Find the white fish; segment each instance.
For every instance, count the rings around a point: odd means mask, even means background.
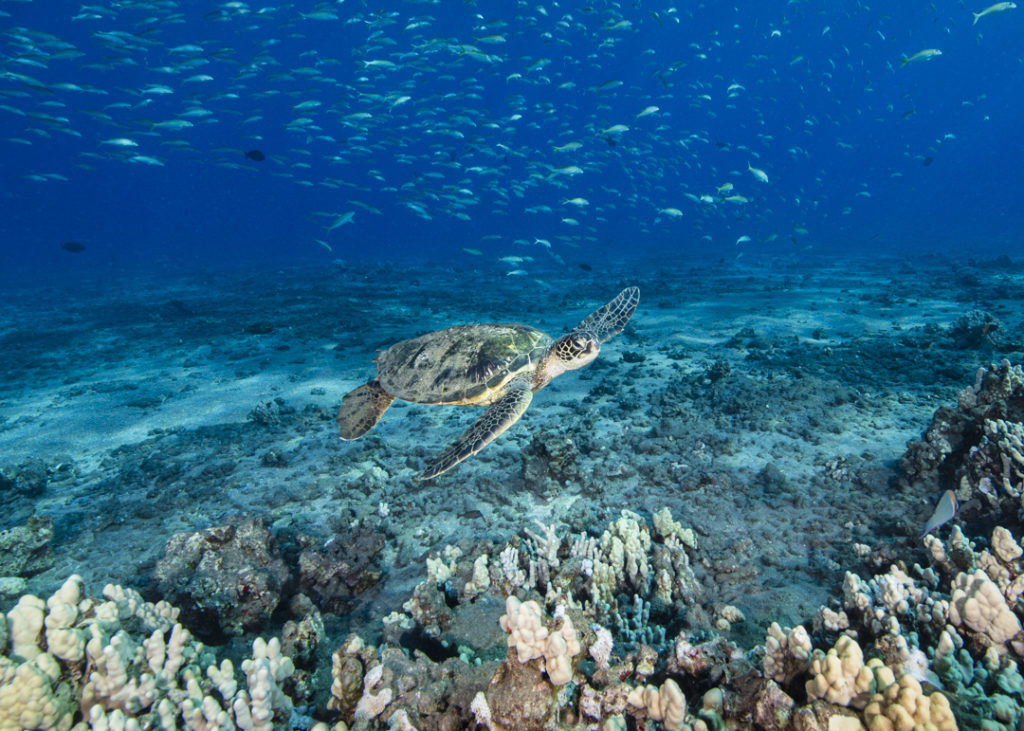
[[[922,535],[926,535],[932,530],[944,524],[952,519],[956,514],[959,507],[959,503],[955,494],[950,490],[946,490],[943,494],[932,515],[927,522]]]
[[[187,120],[168,120],[168,121],[153,123],[152,129],[178,130],[194,126],[193,123]]]
[[[329,232],[339,227],[352,221],[356,212],[350,211],[338,216],[334,222],[326,229]]]
[[[753,168],[748,162],[748,169],[754,177],[763,183],[768,183],[769,181],[767,174],[762,170],[757,168]]]
[[[677,208],[671,207],[667,208],[659,209],[659,213],[664,214],[673,218],[678,218],[684,216],[681,210]]]
[[[101,144],[122,147],[138,147],[138,143],[131,139],[127,138],[113,138],[102,141]]]
[[[163,163],[155,157],[143,155],[135,155],[129,158],[129,162],[143,163],[148,165],[163,166]]]
[[[979,13],[972,13],[974,19],[972,25],[977,24],[979,19],[988,15],[1003,12],[1010,9],[1014,9],[1018,6],[1013,2],[998,2],[986,8]]]
[[[658,112],[660,108],[654,105],[645,107],[641,112],[639,112],[636,116],[637,119],[654,114]]]

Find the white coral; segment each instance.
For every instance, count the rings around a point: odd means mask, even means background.
[[[776,622],[771,623],[765,641],[765,657],[763,663],[764,675],[780,683],[787,683],[809,667],[812,648],[811,639],[802,624],[794,628],[783,628]]]
[[[839,638],[834,647],[829,649],[827,653],[815,652],[811,665],[812,678],[806,683],[806,690],[809,696],[827,701],[834,704],[856,708],[864,708],[874,690],[874,676],[870,668],[864,665],[862,650],[855,640],[845,635]]]
[[[507,646],[516,648],[518,661],[524,663],[544,655],[548,631],[543,623],[541,609],[536,601],[522,602],[510,594],[506,601],[506,614],[500,618],[500,626],[508,633]]]
[[[1008,606],[998,586],[980,569],[972,573],[962,573],[957,576],[952,586],[949,614],[950,622],[957,627],[966,627],[986,638],[993,645],[1002,647],[1008,641],[1015,637],[1022,629],[1020,621]]]

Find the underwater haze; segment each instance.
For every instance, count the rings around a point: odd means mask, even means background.
[[[794,252],[1011,251],[1020,244],[1021,208],[1017,203],[1021,143],[1022,60],[1017,42],[1023,16],[1011,9],[974,19],[965,3],[908,4],[784,2],[733,4],[362,3],[122,2],[100,4],[4,1],[1,86],[4,189],[0,214],[8,272],[166,261],[197,264],[429,258],[458,261],[469,247],[488,259],[510,254],[570,260],[645,254],[677,260],[708,250],[726,257]],[[58,248],[66,240],[86,244],[85,256],[69,257]],[[255,148],[266,156],[258,162],[244,155]],[[330,229],[347,212],[352,220]]]
[[[1024,213],[1020,190],[1024,10],[1012,2],[469,2],[248,2],[241,0],[0,1],[0,729],[303,729],[317,731],[611,731],[1024,730]]]

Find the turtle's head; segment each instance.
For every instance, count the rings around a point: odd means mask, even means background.
[[[555,377],[566,371],[578,369],[589,364],[598,356],[600,349],[600,342],[594,334],[584,330],[573,330],[555,341],[550,347],[547,356],[538,371],[535,389],[542,387]]]

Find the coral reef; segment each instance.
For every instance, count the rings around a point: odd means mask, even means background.
[[[910,487],[930,487],[936,495],[942,489],[953,489],[966,512],[983,512],[994,508],[1012,515],[1020,505],[1024,478],[1024,370],[1004,360],[1001,364],[978,369],[974,385],[961,390],[956,408],[945,406],[939,408],[921,439],[913,441],[900,461],[904,484]]]
[[[177,621],[178,611],[165,602],[147,603],[133,590],[107,585],[102,599],[86,596],[80,578],[72,576],[46,601],[27,594],[6,616],[5,629],[9,634],[9,651],[0,657],[0,729],[60,729],[219,728],[268,729],[291,724],[294,709],[282,686],[293,673],[292,661],[281,653],[278,640],[253,642],[253,656],[242,662],[239,676],[228,659],[220,662]]]
[[[298,559],[299,578],[298,583],[301,590],[307,593],[321,610],[332,612],[344,611],[353,596],[364,591],[378,581],[382,573],[379,563],[379,555],[384,545],[383,535],[370,527],[357,527],[331,538],[322,548],[308,548],[301,553]]]
[[[0,576],[11,576],[26,577],[49,568],[54,560],[47,549],[53,537],[52,519],[48,517],[32,517],[23,525],[0,531]]]
[[[989,422],[1020,423],[1022,371],[1005,363],[980,372],[975,386],[963,392],[957,409],[940,409],[924,439],[908,446],[906,484],[937,492],[940,481],[957,477],[974,502],[969,536],[959,521],[922,540],[918,559],[876,556],[872,576],[848,571],[836,595],[806,626],[768,625],[762,644],[744,649],[729,634],[746,620],[737,608],[710,599],[700,580],[717,576],[714,565],[704,565],[695,532],[665,509],[648,516],[623,509],[600,534],[570,533],[538,520],[507,542],[469,541],[424,556],[426,577],[385,620],[378,646],[355,635],[332,640],[319,611],[345,609],[347,598],[376,581],[381,538],[358,526],[322,548],[297,539],[291,554],[301,554],[293,571],[262,524],[255,522],[176,536],[157,572],[165,592],[195,610],[206,606],[226,635],[264,624],[295,585],[306,590],[286,603],[291,616],[278,637],[253,641],[250,656],[236,662],[198,641],[169,602],[147,603],[133,590],[108,585],[100,598],[91,598],[75,575],[48,599],[24,595],[0,623],[0,729],[214,728],[416,729],[666,729],[680,731],[756,728],[771,731],[1018,729],[1024,721],[1023,631],[1024,551],[1017,512],[1021,496],[999,482],[997,499],[987,499],[972,471],[989,448],[996,449],[1014,487],[1015,443],[986,429]],[[237,589],[262,571],[256,603]],[[872,549],[855,543],[854,552],[866,557]],[[211,617],[194,613],[187,621],[206,622]]]
[[[289,573],[270,533],[259,520],[246,520],[237,525],[222,526],[196,532],[176,534],[166,545],[164,558],[158,563],[153,575],[159,593],[185,612],[193,626],[210,627],[227,634],[241,634],[245,629],[255,630],[260,629],[280,603],[282,589]]]

